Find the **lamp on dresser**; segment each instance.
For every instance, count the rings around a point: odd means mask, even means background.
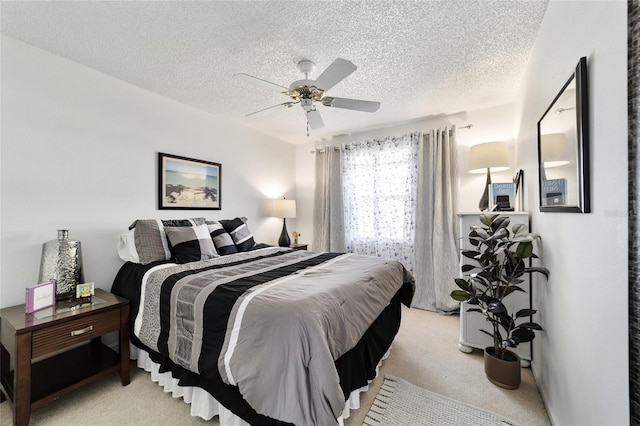
[[[547,179],[546,173],[546,169],[563,166],[569,164],[568,158],[570,157],[567,151],[567,139],[564,133],[541,134],[541,152],[542,158],[541,177],[543,181]]]
[[[281,247],[290,247],[290,240],[286,226],[286,218],[296,218],[296,200],[288,200],[283,198],[283,199],[274,200],[272,206],[272,216],[277,217],[283,218],[283,226],[281,234],[277,244]]]
[[[469,173],[473,173],[478,174],[486,172],[487,177],[482,196],[479,203],[479,207],[481,211],[486,210],[489,204],[488,193],[488,187],[491,183],[491,172],[498,172],[508,170],[509,166],[507,146],[505,142],[488,142],[475,145],[471,147],[469,158]]]
[[[554,133],[552,134],[546,134],[541,136],[542,141],[543,163],[545,168],[557,167],[569,164],[568,158],[566,136],[564,133]]]

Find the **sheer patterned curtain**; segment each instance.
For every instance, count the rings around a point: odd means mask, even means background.
[[[455,127],[429,131],[423,135],[418,131],[401,137],[367,141],[345,147],[341,153],[331,148],[316,154],[316,211],[314,215],[314,250],[345,251],[394,259],[400,261],[415,276],[416,290],[412,307],[448,313],[458,311],[458,303],[449,297],[459,268],[458,234],[456,217],[457,157],[455,146]]]
[[[325,147],[325,149],[316,152],[316,185],[315,189],[314,230],[312,248],[319,251],[346,252],[342,182],[341,154],[339,150],[332,147]]]
[[[414,262],[415,218],[416,204],[416,184],[418,176],[418,151],[421,133],[411,133],[398,138],[387,138],[383,140],[370,140],[343,148],[342,158],[345,234],[348,252],[371,255],[398,260],[409,270],[413,270]]]
[[[411,306],[428,310],[444,312],[453,312],[459,310],[459,304],[449,297],[450,292],[455,289],[454,279],[458,277],[459,261],[458,227],[456,219],[457,157],[455,146],[455,126],[451,129],[433,130],[425,134],[423,143],[420,149],[416,214],[417,219],[415,254],[417,261],[413,272],[416,283],[416,292]]]

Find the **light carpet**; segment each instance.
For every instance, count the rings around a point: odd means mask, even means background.
[[[384,381],[364,421],[364,425],[371,426],[416,426],[420,425],[459,426],[516,426],[515,422],[493,413],[443,396],[416,386],[402,379],[386,374]]]
[[[507,390],[491,384],[485,377],[482,351],[476,350],[469,354],[460,352],[457,347],[459,335],[459,317],[442,315],[418,309],[409,309],[403,306],[401,326],[388,359],[384,361],[378,375],[370,384],[370,390],[360,395],[360,409],[352,411],[350,417],[344,421],[345,426],[361,426],[386,375],[391,375],[409,380],[416,385],[441,395],[485,409],[506,417],[526,426],[551,426],[550,422],[531,370],[527,368],[522,368],[522,382],[518,390]],[[122,386],[118,375],[114,374],[82,387],[35,411],[31,415],[30,426],[66,426],[70,425],[105,426],[121,425],[150,426],[219,426],[217,417],[208,422],[190,415],[190,406],[180,398],[174,398],[156,383],[151,381],[150,374],[137,368],[134,361],[131,365],[131,385]],[[10,401],[0,403],[0,425],[11,425],[13,421]]]

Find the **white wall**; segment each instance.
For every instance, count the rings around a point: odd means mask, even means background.
[[[516,106],[518,160],[527,174],[536,178],[527,180],[526,202],[532,214],[532,228],[542,236],[542,255],[551,275],[536,291],[541,321],[545,329],[534,342],[534,372],[553,423],[559,425],[624,425],[629,423],[628,352],[628,306],[627,139],[627,2],[559,2],[551,1],[547,10],[528,65]],[[581,55],[588,58],[590,125],[592,214],[540,213],[538,209],[536,124],[576,66]]]
[[[486,180],[486,175],[470,174],[467,171],[469,147],[482,142],[501,141],[506,142],[510,150],[512,168],[506,172],[492,174],[492,182],[511,182],[515,173],[514,143],[515,133],[514,126],[513,105],[509,104],[497,107],[442,116],[428,117],[368,131],[335,137],[330,141],[321,141],[311,140],[296,147],[296,174],[298,209],[304,209],[304,215],[299,215],[297,220],[299,229],[305,242],[312,242],[313,218],[313,201],[315,185],[315,166],[314,157],[311,153],[315,147],[322,147],[328,144],[338,146],[342,144],[377,138],[381,139],[390,136],[398,136],[415,131],[427,132],[435,128],[454,125],[459,127],[473,124],[471,129],[461,128],[457,129],[458,168],[459,172],[458,211],[463,212],[479,211],[478,205]]]
[[[204,112],[144,90],[13,39],[2,36],[2,91],[0,169],[1,192],[0,229],[1,233],[0,308],[24,302],[24,288],[37,283],[42,243],[56,238],[56,230],[68,228],[72,239],[81,240],[86,281],[95,281],[97,287],[109,289],[121,262],[116,253],[117,238],[136,218],[177,218],[203,216],[218,219],[248,216],[250,228],[259,242],[276,243],[282,224],[280,219],[266,217],[263,200],[285,196],[295,199],[295,148],[290,144],[231,123]],[[157,155],[158,151],[222,163],[222,210],[157,210]]]

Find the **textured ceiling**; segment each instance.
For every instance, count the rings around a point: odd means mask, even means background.
[[[384,126],[425,116],[469,111],[511,102],[517,89],[547,5],[546,1],[233,1],[31,1],[1,2],[1,28],[2,33],[135,85],[294,143]],[[298,61],[310,58],[318,67],[309,77],[315,78],[338,57],[348,59],[359,67],[355,72],[326,93],[330,96],[380,101],[382,105],[376,113],[369,113],[319,106],[326,127],[307,134],[305,116],[299,104],[290,109],[277,108],[245,118],[246,114],[290,100],[285,95],[231,78],[235,73],[246,73],[285,86],[303,77],[296,67]]]

